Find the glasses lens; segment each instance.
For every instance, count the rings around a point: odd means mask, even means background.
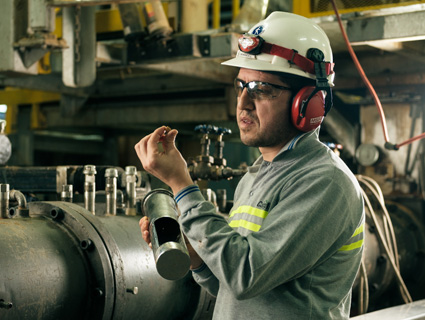
[[[282,93],[282,89],[276,87],[270,84],[258,81],[253,81],[246,83],[239,79],[235,79],[234,84],[235,89],[238,97],[240,97],[244,88],[246,87],[248,95],[251,99],[256,100],[262,100],[273,99],[277,97]]]
[[[248,93],[252,99],[260,100],[273,99],[279,96],[281,92],[281,90],[267,83],[260,82],[256,81],[251,81],[253,82],[248,83]]]
[[[237,95],[239,98],[242,92],[244,87],[244,83],[240,80],[236,79],[234,81],[234,87]]]

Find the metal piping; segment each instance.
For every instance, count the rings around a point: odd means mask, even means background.
[[[62,188],[61,197],[61,201],[68,202],[73,202],[73,185],[63,185]]]
[[[95,202],[96,182],[95,184],[96,167],[93,165],[86,165],[84,168],[85,181],[84,186],[84,202],[85,208],[89,211],[94,215],[95,215]]]
[[[207,0],[182,0],[181,6],[182,10],[181,33],[190,33],[198,31],[202,31],[207,30],[208,26],[208,15]]]
[[[27,208],[27,202],[25,197],[23,193],[17,190],[11,190],[10,193],[10,199],[15,200],[18,202],[18,209],[23,209]]]
[[[116,215],[117,211],[117,183],[118,173],[117,169],[113,168],[108,168],[105,173],[105,183],[106,205],[106,215]]]
[[[9,184],[0,184],[0,219],[6,218],[5,219],[10,218],[8,217],[9,201]]]
[[[136,196],[137,168],[134,166],[128,166],[125,168],[126,180],[126,193],[127,197],[126,204],[126,215],[136,215]]]

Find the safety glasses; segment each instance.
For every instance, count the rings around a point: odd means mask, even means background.
[[[287,90],[291,91],[291,88],[287,87],[259,81],[255,81],[245,82],[237,78],[234,81],[234,86],[238,97],[240,97],[242,93],[244,88],[246,88],[249,97],[253,100],[267,100],[274,99],[280,96],[283,90]]]

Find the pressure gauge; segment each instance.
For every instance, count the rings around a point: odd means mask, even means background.
[[[4,134],[1,134],[0,132],[0,165],[4,165],[8,161],[10,157],[12,152],[11,143],[8,137]]]
[[[6,121],[4,120],[0,120],[0,165],[6,164],[6,163],[9,159],[11,155],[12,151],[11,143],[8,137],[4,134],[4,130],[6,125]]]
[[[372,144],[361,144],[357,149],[355,155],[358,162],[363,166],[371,166],[377,163],[380,157],[380,151],[378,147],[376,145]]]

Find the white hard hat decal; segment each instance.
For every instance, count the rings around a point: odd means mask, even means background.
[[[254,35],[261,35],[259,34],[263,33],[264,29],[262,25],[258,26],[252,31],[253,36]]]

